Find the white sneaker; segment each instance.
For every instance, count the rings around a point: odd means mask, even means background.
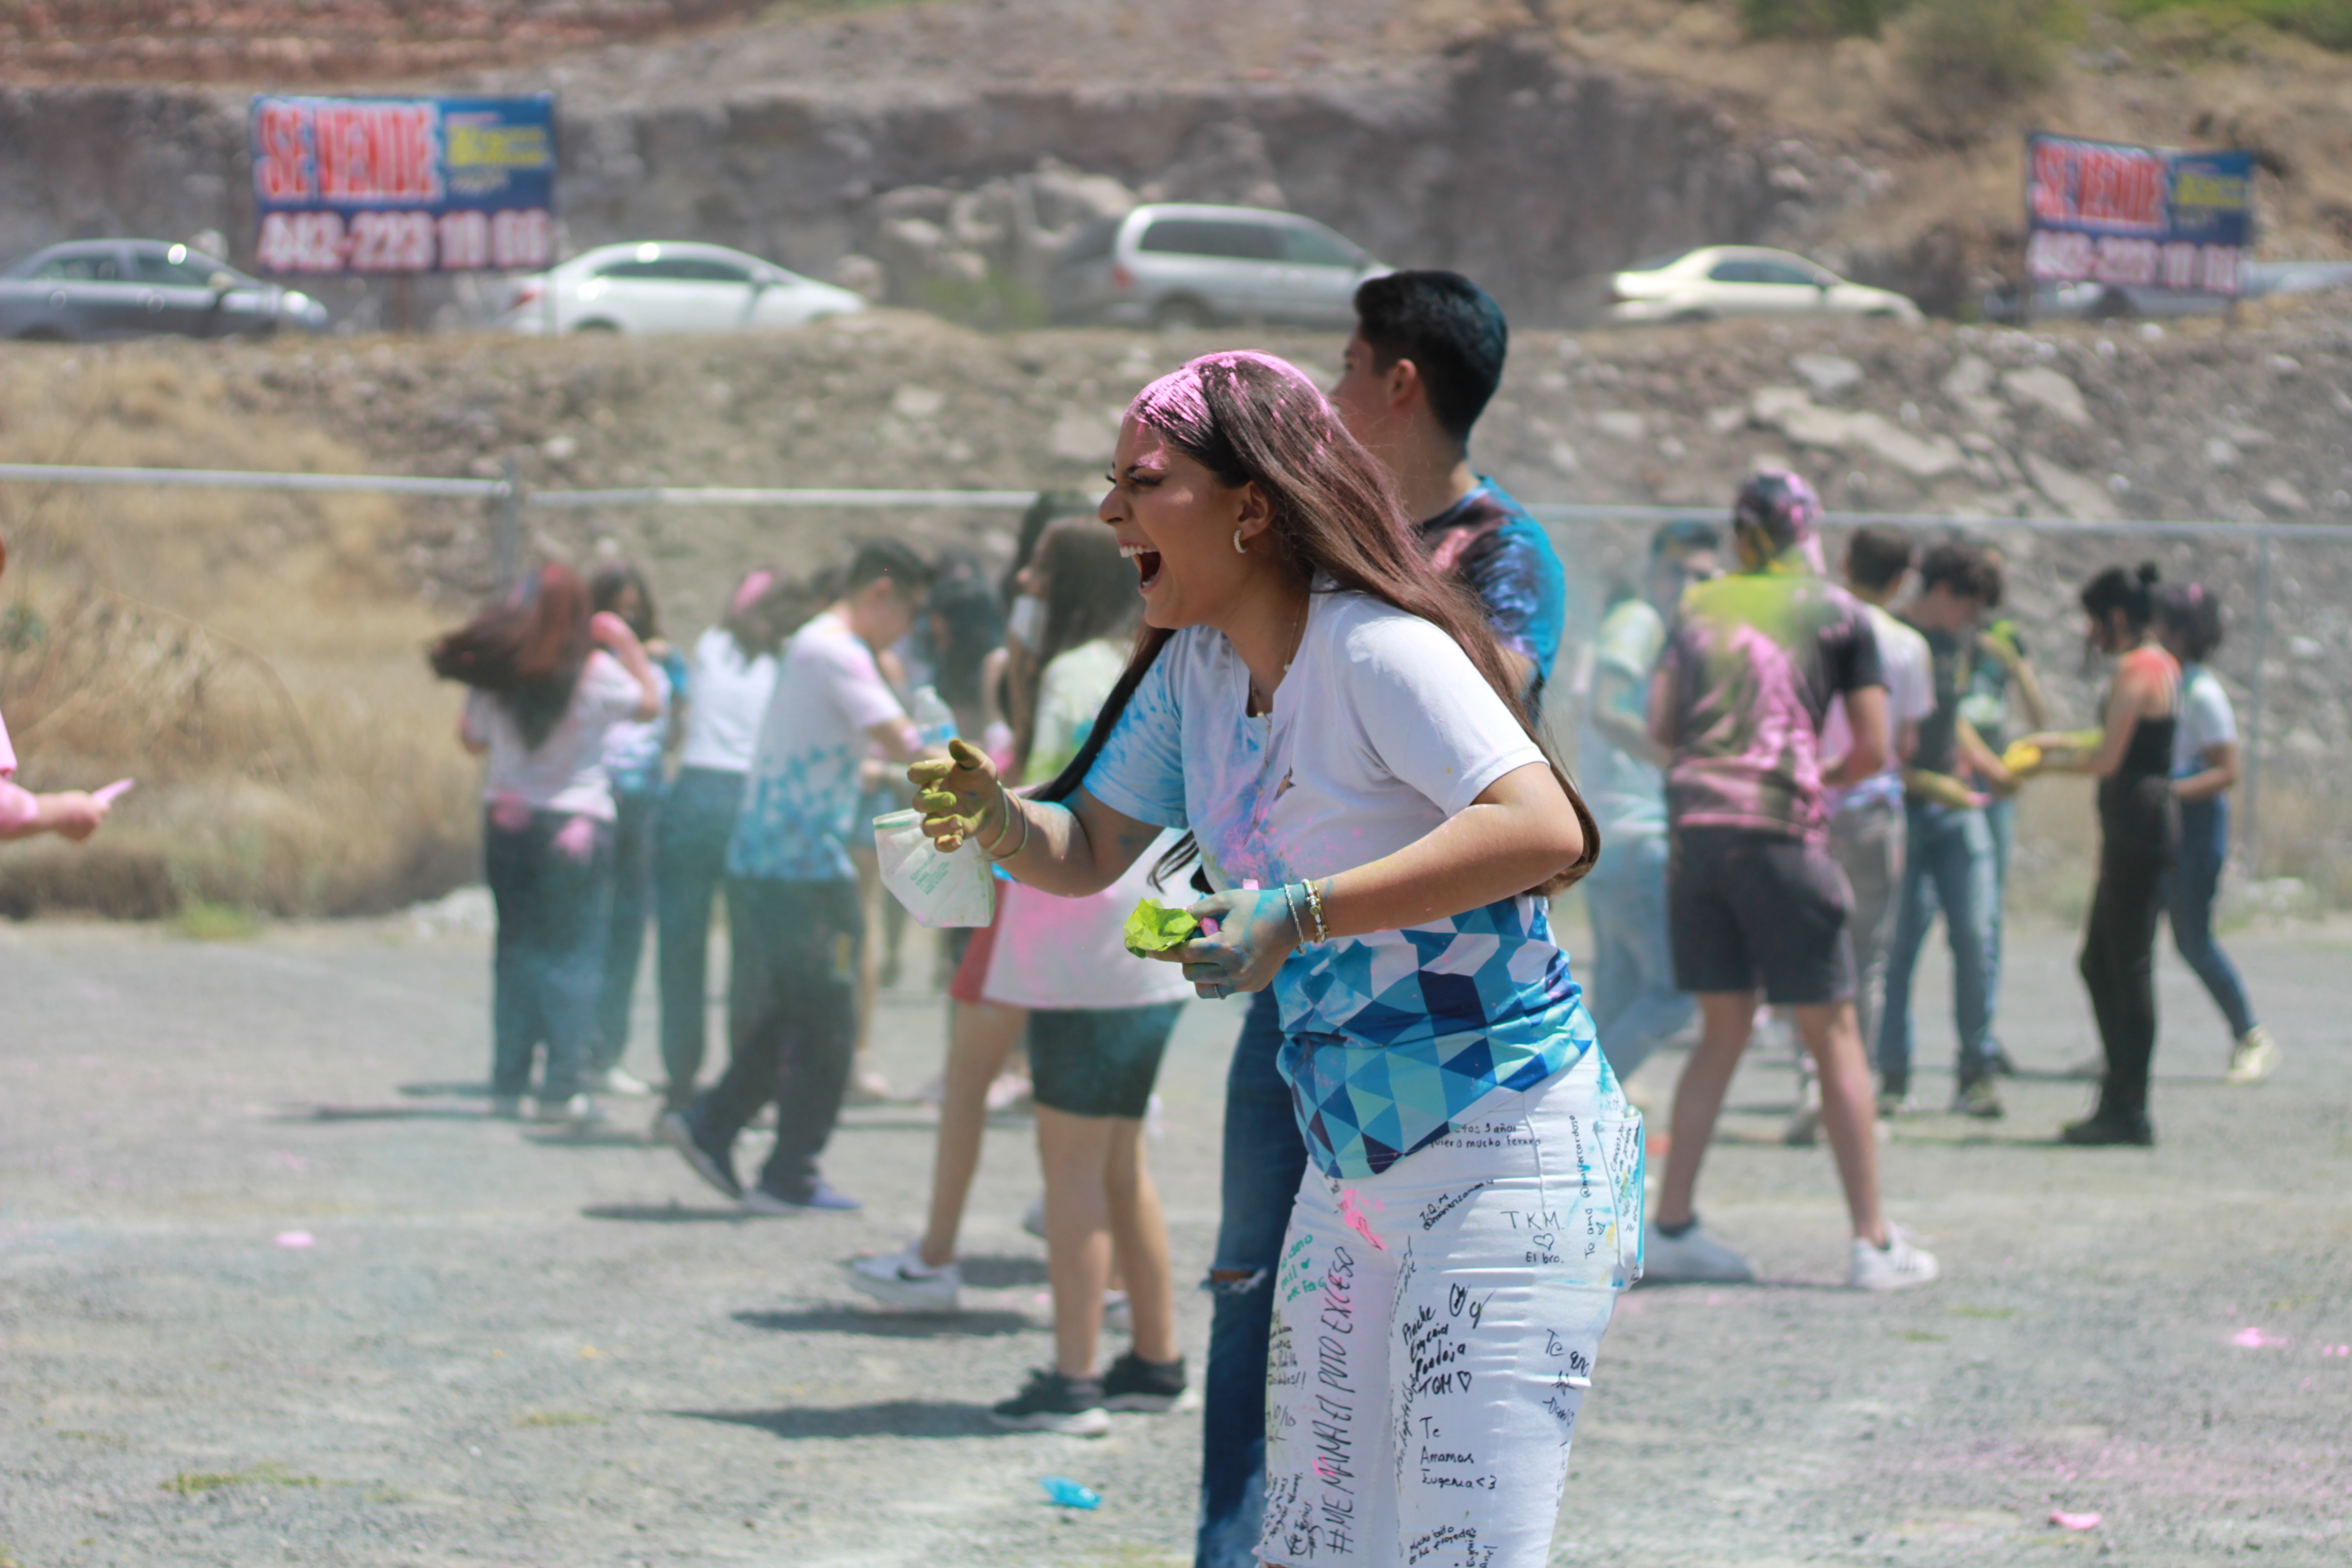
[[[1903,1228],[1890,1223],[1888,1246],[1882,1249],[1859,1237],[1853,1239],[1849,1285],[1855,1289],[1881,1291],[1899,1290],[1925,1285],[1938,1278],[1940,1270],[1936,1257],[1916,1245]]]
[[[541,1100],[538,1102],[535,1118],[537,1122],[560,1124],[574,1128],[585,1128],[601,1124],[608,1120],[607,1113],[590,1094],[579,1093],[563,1101]]]
[[[1042,1240],[1047,1238],[1045,1221],[1045,1199],[1042,1193],[1024,1212],[1021,1221],[1021,1228],[1025,1232]]]
[[[653,1092],[651,1086],[617,1066],[602,1072],[586,1075],[586,1080],[590,1088],[598,1092],[630,1098],[649,1097]]]
[[[961,1268],[954,1262],[934,1268],[921,1263],[919,1241],[893,1255],[854,1258],[845,1263],[852,1288],[886,1305],[911,1311],[952,1312],[960,1310]]]
[[[2256,1024],[2235,1042],[2223,1080],[2226,1085],[2238,1086],[2252,1084],[2268,1076],[2277,1067],[2280,1054],[2275,1042],[2263,1026]]]
[[[1743,1283],[1754,1280],[1753,1268],[1745,1258],[1713,1239],[1696,1224],[1678,1237],[1669,1237],[1652,1222],[1645,1228],[1643,1278],[1643,1283]]]

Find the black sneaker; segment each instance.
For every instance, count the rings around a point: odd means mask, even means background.
[[[1171,1409],[1186,1390],[1185,1363],[1181,1356],[1168,1363],[1150,1363],[1130,1351],[1116,1358],[1102,1382],[1103,1404],[1108,1410],[1152,1413],[1161,1413]]]
[[[1047,1368],[1034,1371],[1020,1394],[992,1407],[992,1419],[999,1426],[1012,1430],[1038,1431],[1092,1437],[1108,1435],[1111,1424],[1105,1405],[1103,1382],[1096,1378],[1072,1378]]]
[[[731,1146],[717,1146],[705,1142],[693,1110],[663,1115],[656,1129],[660,1139],[677,1150],[698,1176],[730,1200],[741,1201],[744,1190],[732,1164]]]
[[[2146,1117],[2131,1118],[2101,1112],[2082,1121],[2065,1125],[2059,1135],[2063,1142],[2076,1146],[2126,1146],[2153,1147],[2155,1141],[2152,1126]]]

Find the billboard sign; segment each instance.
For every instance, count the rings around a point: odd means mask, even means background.
[[[2035,134],[2028,137],[2027,275],[2035,281],[2091,281],[2231,296],[2240,293],[2241,264],[2253,239],[2252,202],[2255,153],[2246,151],[2183,151]]]
[[[551,93],[519,98],[339,98],[257,96],[251,104],[249,127],[254,188],[260,218],[257,258],[266,272],[320,274],[404,274],[543,268],[553,259],[554,102]]]

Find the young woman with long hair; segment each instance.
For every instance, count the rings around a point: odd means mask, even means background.
[[[654,900],[656,837],[667,787],[666,763],[688,704],[689,673],[685,660],[660,633],[658,614],[650,584],[637,566],[622,559],[603,563],[589,578],[592,608],[613,613],[626,623],[643,645],[663,687],[663,710],[651,721],[616,722],[606,731],[604,765],[615,801],[614,875],[605,960],[597,1003],[597,1036],[590,1058],[586,1080],[593,1090],[633,1096],[646,1095],[649,1088],[625,1068],[636,979]]]
[[[1205,997],[1276,987],[1286,1036],[1281,1063],[1312,1159],[1296,1198],[1276,1286],[1262,1559],[1279,1565],[1399,1562],[1410,1547],[1445,1542],[1436,1561],[1536,1565],[1547,1556],[1573,1426],[1620,1286],[1639,1267],[1640,1129],[1600,1053],[1565,956],[1551,941],[1545,897],[1587,872],[1600,846],[1591,817],[1516,704],[1517,683],[1475,599],[1427,572],[1389,478],[1295,367],[1258,353],[1214,353],[1147,386],[1127,411],[1100,515],[1137,567],[1148,628],[1079,755],[1031,799],[1011,795],[976,748],[912,769],[928,829],[944,847],[972,837],[1019,881],[1078,896],[1108,887],[1168,829],[1189,828],[1213,893],[1189,906],[1205,929],[1165,953]]]
[[[2079,591],[2091,646],[2117,661],[2100,730],[2074,735],[2045,732],[2028,738],[2046,758],[2039,770],[2095,775],[2101,837],[2097,879],[2078,965],[2096,1016],[2105,1066],[2100,1095],[2093,1115],[2063,1129],[2063,1141],[2078,1145],[2153,1144],[2147,1105],[2150,1066],[2157,1030],[2153,943],[2162,904],[2162,883],[2179,843],[2179,809],[2170,777],[2180,692],[2180,666],[2152,635],[2153,592],[2160,575],[2154,563],[2142,563],[2136,572],[2112,565],[2095,575]]]
[[[1135,963],[1123,950],[1123,921],[1148,888],[1149,867],[1139,864],[1101,894],[1065,900],[1013,881],[1003,885],[995,924],[973,936],[951,985],[952,1035],[944,1081],[930,1215],[924,1237],[902,1254],[852,1263],[852,1283],[873,1297],[902,1306],[945,1310],[956,1305],[955,1236],[978,1158],[990,1088],[1024,1025],[1028,1027],[1037,1142],[1045,1177],[1045,1222],[1055,1300],[1056,1361],[994,1414],[1007,1426],[1094,1436],[1108,1431],[1108,1409],[1163,1410],[1184,1390],[1184,1370],[1174,1342],[1172,1283],[1165,1226],[1146,1163],[1143,1126],[1160,1058],[1191,986],[1171,970]],[[1041,784],[1058,775],[1087,741],[1132,650],[1139,605],[1116,540],[1092,518],[1064,518],[1047,529],[1021,584],[1042,602],[1033,673],[1016,708],[1027,718],[1013,742],[1006,771],[1025,784]],[[1134,1347],[1099,1377],[1095,1365],[1114,1255],[1129,1297]]]
[[[2236,1086],[2256,1082],[2275,1069],[2279,1051],[2268,1031],[2257,1022],[2239,973],[2214,936],[2211,916],[2230,845],[2229,793],[2240,777],[2235,720],[2227,693],[2207,662],[2223,639],[2220,597],[2204,584],[2161,584],[2153,598],[2156,637],[2182,667],[2179,718],[2170,768],[2181,820],[2180,853],[2164,880],[2164,901],[2177,950],[2200,980],[2227,1021],[2233,1043],[2223,1081]]]
[[[665,1112],[681,1110],[692,1100],[708,1047],[709,937],[714,906],[760,727],[773,691],[782,638],[824,602],[817,591],[761,568],[747,574],[731,594],[725,618],[697,639],[688,685],[694,700],[686,711],[678,769],[664,801],[656,837],[655,892]]]
[[[582,1085],[593,1039],[609,911],[615,808],[604,763],[606,731],[614,722],[651,721],[662,710],[661,682],[635,634],[619,616],[592,612],[587,586],[571,568],[551,563],[433,645],[428,657],[435,674],[471,687],[460,721],[459,741],[470,752],[488,756],[484,864],[499,915],[494,973],[492,1110],[509,1119],[520,1114],[538,1047],[547,1047],[539,1106],[541,1119],[585,1124],[604,1116]]]

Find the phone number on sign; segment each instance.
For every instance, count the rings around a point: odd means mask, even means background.
[[[332,212],[270,213],[263,217],[257,252],[261,268],[275,272],[332,273],[398,273],[544,268],[552,258],[552,224],[546,209],[505,210],[490,213],[469,209],[436,213],[422,211],[363,211],[347,219]]]

